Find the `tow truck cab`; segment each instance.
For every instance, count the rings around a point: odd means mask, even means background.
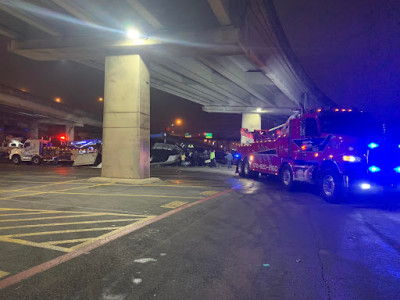
[[[43,159],[43,155],[42,157],[44,147],[50,146],[49,141],[45,140],[37,140],[29,139],[24,142],[22,147],[12,150],[9,156],[9,158],[14,164],[18,164],[22,161],[27,162],[31,162],[37,165],[41,163]]]
[[[319,184],[322,196],[327,199],[335,199],[349,189],[360,191],[364,190],[375,190],[385,186],[398,189],[400,181],[400,144],[389,140],[382,135],[382,126],[372,118],[370,114],[344,109],[336,109],[334,110],[319,110],[301,114],[299,113],[289,118],[285,124],[279,127],[280,131],[258,131],[253,136],[254,142],[239,148],[241,159],[238,164],[238,173],[243,176],[252,176],[262,173],[280,175],[283,185],[290,189],[295,181]]]
[[[22,162],[32,162],[32,164],[38,165],[43,162],[47,162],[51,161],[56,162],[63,160],[64,161],[70,161],[72,154],[71,149],[67,148],[55,147],[54,148],[52,143],[47,140],[43,140],[29,139],[25,141],[22,147],[12,150],[8,158],[16,165]]]

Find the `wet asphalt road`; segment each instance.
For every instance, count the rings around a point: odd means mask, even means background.
[[[0,299],[400,299],[400,200],[398,195],[373,196],[368,198],[354,197],[346,203],[338,205],[326,203],[308,187],[304,186],[294,193],[283,191],[277,180],[264,178],[259,180],[242,179],[227,169],[175,168],[153,168],[152,175],[163,179],[163,183],[149,186],[136,186],[120,184],[98,185],[88,182],[87,178],[100,175],[99,169],[27,165],[15,166],[2,163],[0,167],[0,286]],[[106,239],[127,228],[133,230],[106,243]],[[145,227],[134,229],[142,221],[150,221]],[[82,251],[95,243],[101,243],[88,251]],[[50,268],[38,267],[49,261]],[[61,257],[68,257],[64,262],[56,261]]]

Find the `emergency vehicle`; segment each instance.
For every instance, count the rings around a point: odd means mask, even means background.
[[[51,161],[56,163],[60,161],[72,161],[73,152],[74,150],[67,147],[54,147],[50,141],[46,140],[41,140],[29,139],[24,142],[23,146],[18,148],[12,149],[10,153],[9,158],[13,163],[17,165],[21,163],[21,161],[26,162],[30,162],[35,165],[39,165],[43,162],[47,162]]]
[[[329,201],[338,201],[344,193],[350,190],[355,191],[380,191],[383,187],[397,190],[400,186],[400,144],[389,140],[383,134],[383,127],[368,114],[350,109],[341,109],[325,110],[319,109],[303,113],[298,112],[291,116],[285,124],[269,130],[259,130],[252,132],[242,129],[242,135],[249,139],[249,143],[239,147],[237,151],[240,157],[237,164],[237,171],[241,177],[255,178],[261,173],[279,176],[283,185],[290,191],[296,182],[305,182],[318,185],[322,196]]]

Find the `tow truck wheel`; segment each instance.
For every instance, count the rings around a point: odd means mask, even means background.
[[[243,162],[243,171],[244,177],[249,178],[251,178],[252,172],[250,169],[250,165],[248,161],[246,160],[244,161]]]
[[[13,155],[12,157],[12,161],[15,165],[19,165],[21,161],[21,159],[19,155]]]
[[[282,184],[286,189],[290,191],[293,190],[294,185],[293,180],[293,173],[291,169],[288,165],[285,165],[281,171],[281,180]]]
[[[339,202],[341,195],[342,197],[343,191],[343,184],[338,173],[333,170],[328,169],[328,170],[323,171],[320,178],[320,191],[323,198],[327,201],[332,203],[336,203]]]
[[[34,156],[32,159],[32,164],[36,165],[40,165],[41,163],[41,158],[37,156]]]
[[[239,161],[238,164],[238,173],[240,177],[244,177],[243,166],[244,162],[243,161]]]

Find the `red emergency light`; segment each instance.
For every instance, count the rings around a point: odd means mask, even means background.
[[[66,136],[65,135],[61,135],[59,138],[62,140],[66,140]]]

